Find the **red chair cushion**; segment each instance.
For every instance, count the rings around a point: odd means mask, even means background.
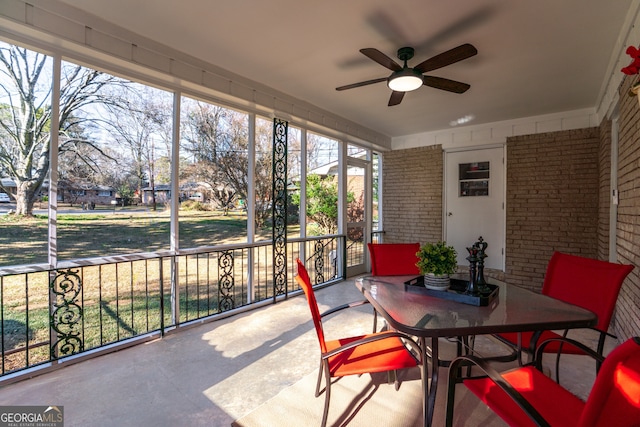
[[[388,243],[376,244],[368,243],[371,260],[372,270],[372,275],[377,276],[404,275],[417,275],[420,273],[419,269],[416,265],[418,258],[416,254],[420,248],[420,243]]]
[[[333,356],[328,359],[331,376],[335,377],[365,373],[380,372],[414,367],[418,364],[397,336],[360,345],[350,350],[345,351]],[[327,341],[327,352],[341,346],[365,337],[371,336],[376,334],[352,337],[337,340]]]
[[[507,372],[502,374],[506,381],[514,387],[552,426],[575,426],[585,406],[584,402],[533,367],[528,366]],[[525,413],[501,388],[488,378],[481,378],[477,379],[464,379],[463,384],[484,402],[509,425],[528,426],[536,426]]]
[[[327,359],[330,373],[332,377],[402,369],[416,366],[417,362],[397,336],[393,336],[362,344],[348,350],[343,351]],[[326,353],[342,346],[366,337],[380,335],[374,334],[344,338],[336,340],[325,341],[321,318],[314,292],[307,272],[302,262],[297,258],[298,275],[294,278],[305,293],[311,312],[314,324],[320,345],[321,352]]]

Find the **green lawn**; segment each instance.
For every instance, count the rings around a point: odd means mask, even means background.
[[[77,214],[58,214],[58,261],[161,250],[170,249],[170,213],[165,211],[95,210],[90,213],[85,211]],[[225,214],[220,211],[180,211],[179,230],[179,247],[184,248],[246,242],[247,230],[247,218],[244,212],[236,211]],[[17,218],[13,216],[0,216],[0,267],[6,266],[47,262],[47,241],[48,225],[46,216],[38,215],[32,218]],[[270,239],[271,230],[258,230],[257,239]]]

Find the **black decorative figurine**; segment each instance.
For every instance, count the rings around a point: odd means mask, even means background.
[[[474,295],[478,295],[478,288],[476,284],[476,265],[478,261],[477,255],[478,253],[478,249],[475,244],[471,247],[466,248],[470,255],[466,258],[470,263],[469,272],[470,276],[468,285],[466,291],[469,294]]]
[[[477,269],[477,278],[475,282],[479,289],[481,291],[485,289],[487,283],[484,277],[484,259],[488,256],[485,252],[488,245],[483,239],[481,235],[478,240],[474,245],[478,250],[478,252],[476,256],[478,260]]]

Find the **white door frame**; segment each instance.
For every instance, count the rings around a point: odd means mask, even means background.
[[[501,211],[503,228],[502,232],[503,240],[500,244],[503,249],[500,269],[505,272],[506,256],[505,250],[506,246],[506,192],[507,168],[506,141],[505,143],[482,145],[457,148],[449,148],[443,150],[443,209],[442,213],[443,223],[443,238],[446,242],[447,237],[448,219],[447,189],[449,185],[455,185],[457,189],[458,182],[448,182],[447,175],[447,153],[453,153],[484,150],[489,149],[501,148],[503,152],[503,178],[502,182],[503,198],[501,202],[503,208]]]
[[[345,208],[343,213],[345,226],[342,233],[346,235],[350,224],[347,220],[346,210],[347,204],[346,200],[347,194],[347,189],[348,167],[352,166],[364,169],[364,193],[365,217],[362,224],[363,230],[363,263],[351,266],[347,266],[347,277],[349,277],[367,272],[368,266],[368,250],[366,245],[369,240],[369,236],[371,232],[371,193],[372,181],[371,183],[372,168],[370,160],[364,160],[351,157],[347,157],[345,162],[346,164],[344,176],[345,189],[342,202]]]

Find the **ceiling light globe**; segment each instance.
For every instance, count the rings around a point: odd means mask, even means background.
[[[405,70],[409,73],[402,72],[393,76],[389,78],[388,83],[389,88],[395,91],[402,92],[406,92],[415,90],[422,86],[423,82],[422,77],[418,75],[411,70]]]

